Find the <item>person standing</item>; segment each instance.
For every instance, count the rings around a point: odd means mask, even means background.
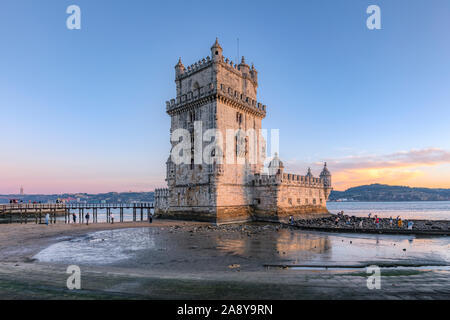
[[[380,220],[378,216],[376,215],[375,217],[376,229],[379,229],[380,227]]]
[[[49,224],[49,221],[50,217],[49,213],[46,213],[45,218],[45,223],[48,227]]]
[[[114,224],[114,213],[111,213],[110,217],[111,219],[111,224]]]
[[[393,220],[392,215],[389,220],[390,228],[392,228],[393,224]]]
[[[75,225],[76,221],[77,217],[75,213],[72,214],[73,222]]]
[[[89,221],[90,215],[88,211],[85,216],[86,220],[86,225],[89,225]]]

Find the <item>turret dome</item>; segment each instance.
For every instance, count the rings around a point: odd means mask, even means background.
[[[270,162],[268,166],[270,175],[274,175],[281,172],[284,168],[283,162],[280,159],[277,152],[274,156],[273,158]]]
[[[326,176],[331,176],[331,174],[327,167],[327,163],[325,161],[324,167],[320,175],[321,177]]]
[[[270,162],[268,166],[269,168],[273,167],[280,168],[284,168],[283,162],[280,159],[277,152],[274,156],[273,158]]]

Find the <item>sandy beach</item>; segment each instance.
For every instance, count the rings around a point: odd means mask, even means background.
[[[338,238],[329,239],[326,234],[307,233],[284,226],[263,224],[244,226],[211,227],[207,224],[178,221],[155,220],[153,224],[139,222],[135,223],[82,225],[57,224],[48,226],[31,224],[0,225],[0,299],[24,298],[28,299],[284,299],[450,299],[450,278],[448,270],[436,270],[432,268],[413,269],[387,269],[382,271],[382,290],[369,290],[367,286],[367,274],[364,268],[328,270],[318,268],[309,270],[282,267],[283,264],[294,265],[295,252],[303,252],[301,258],[314,254],[321,255],[330,251],[330,246],[339,255]],[[100,245],[97,240],[108,250],[130,235],[137,242],[132,245],[145,245],[127,258],[109,263],[93,263],[88,260],[77,261],[77,254],[86,249],[95,255]],[[71,291],[66,288],[67,266],[74,262],[79,262],[82,273],[82,290]],[[38,254],[52,257],[57,250],[65,259],[52,261],[37,261],[34,257]],[[347,243],[357,243],[357,237]],[[381,238],[385,243],[390,238]],[[268,268],[267,263],[276,266]],[[88,255],[81,255],[83,260]]]

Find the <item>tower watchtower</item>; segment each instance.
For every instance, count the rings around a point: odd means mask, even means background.
[[[243,57],[239,65],[224,57],[222,48],[217,38],[211,48],[211,55],[189,66],[185,67],[180,58],[175,66],[176,98],[166,102],[167,113],[171,116],[171,133],[180,128],[188,130],[194,136],[195,127],[200,123],[202,135],[207,129],[215,129],[223,138],[221,152],[215,154],[214,163],[198,163],[194,153],[195,146],[203,151],[209,142],[197,141],[199,138],[191,138],[191,163],[176,164],[169,158],[167,165],[167,180],[169,187],[169,205],[174,215],[182,215],[187,211],[195,211],[197,216],[202,214],[206,220],[216,219],[220,212],[228,215],[226,208],[232,207],[247,213],[252,202],[250,194],[246,189],[251,181],[250,175],[261,172],[263,165],[262,154],[265,150],[265,142],[260,136],[261,123],[266,114],[266,106],[256,101],[258,84],[257,79],[257,72],[254,66],[250,68]],[[248,130],[253,130],[255,141],[251,141],[255,147],[249,150]],[[172,150],[180,141],[172,142]],[[230,140],[230,130],[236,133]]]
[[[224,57],[222,48],[217,38],[211,48],[211,55],[185,67],[180,58],[175,66],[176,97],[166,102],[166,110],[171,118],[171,155],[167,162],[167,189],[160,190],[155,194],[157,206],[156,212],[168,217],[221,223],[247,221],[255,218],[268,221],[279,221],[291,215],[316,217],[329,215],[326,202],[331,191],[331,175],[325,165],[320,178],[315,178],[309,168],[307,176],[285,173],[283,164],[277,154],[269,166],[269,174],[262,174],[265,151],[265,142],[261,135],[262,121],[266,115],[266,106],[257,101],[258,73],[253,64],[249,66],[243,56],[239,64]],[[178,143],[187,142],[182,149],[182,162],[178,161]],[[177,139],[180,131],[189,132],[189,137]],[[215,133],[214,137],[208,136],[211,132]]]

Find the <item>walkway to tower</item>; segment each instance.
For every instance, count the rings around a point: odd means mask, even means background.
[[[0,223],[34,223],[38,224],[42,223],[45,218],[46,214],[49,214],[49,223],[55,223],[59,221],[66,223],[74,223],[73,216],[76,216],[76,223],[84,223],[86,214],[89,213],[90,217],[90,222],[95,223],[111,223],[114,212],[118,213],[115,222],[123,222],[128,218],[134,222],[139,221],[148,221],[154,212],[154,202],[146,202],[144,203],[130,203],[108,204],[73,203],[65,204],[10,204],[0,205]],[[102,219],[99,220],[99,213]]]

